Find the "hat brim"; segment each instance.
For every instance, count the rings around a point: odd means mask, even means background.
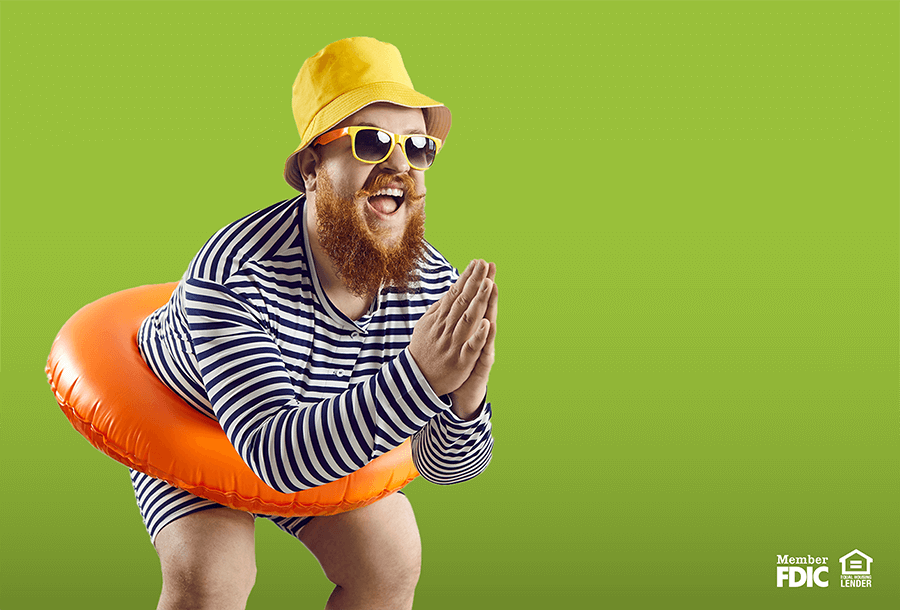
[[[319,136],[362,108],[375,103],[384,102],[410,108],[423,108],[425,117],[426,132],[445,142],[451,125],[451,113],[444,105],[404,85],[394,82],[370,83],[341,95],[319,110],[301,137],[302,143],[285,161],[284,178],[292,187],[301,192],[306,189],[295,156],[310,144]]]

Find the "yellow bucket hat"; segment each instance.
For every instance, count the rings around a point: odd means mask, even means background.
[[[408,107],[423,108],[427,133],[445,141],[451,125],[451,113],[443,104],[415,91],[398,49],[394,46],[369,37],[354,37],[333,42],[304,62],[293,85],[292,104],[293,112],[302,144],[286,159],[284,178],[294,188],[302,192],[305,186],[296,161],[296,155],[322,134],[365,106],[378,102],[386,102]]]

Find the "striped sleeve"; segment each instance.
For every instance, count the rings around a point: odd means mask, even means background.
[[[185,282],[185,313],[203,384],[218,421],[243,460],[269,486],[286,494],[321,485],[350,474],[426,427],[450,406],[434,393],[406,348],[374,374],[338,395],[315,403],[304,403],[296,393],[277,344],[267,331],[266,318],[259,309],[224,285],[193,277]],[[448,437],[423,452],[429,454],[438,449],[442,457],[433,461],[437,472],[452,464],[457,447],[452,439],[460,427],[451,418],[444,420]]]
[[[459,483],[473,478],[485,470],[491,458],[493,443],[490,421],[491,413],[490,403],[483,402],[479,416],[469,421],[461,420],[450,410],[444,410],[413,436],[412,445],[413,462],[423,478],[433,483],[445,485]]]

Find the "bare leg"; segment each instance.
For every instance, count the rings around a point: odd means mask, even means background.
[[[318,560],[326,575],[336,586],[326,605],[326,609],[411,609],[414,593],[421,569],[421,543],[412,508],[406,497],[400,494],[392,495],[364,508],[332,516],[313,519],[300,533],[300,539]]]
[[[256,573],[253,517],[248,513],[223,507],[197,512],[177,520],[164,527],[156,537],[155,546],[160,558],[163,577],[163,588],[157,610],[209,609],[222,610],[243,610],[255,581]]]

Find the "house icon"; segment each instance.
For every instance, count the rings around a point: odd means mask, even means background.
[[[852,575],[856,574],[861,575],[866,575],[870,574],[870,566],[874,559],[856,549],[839,559],[842,566],[842,573]]]

